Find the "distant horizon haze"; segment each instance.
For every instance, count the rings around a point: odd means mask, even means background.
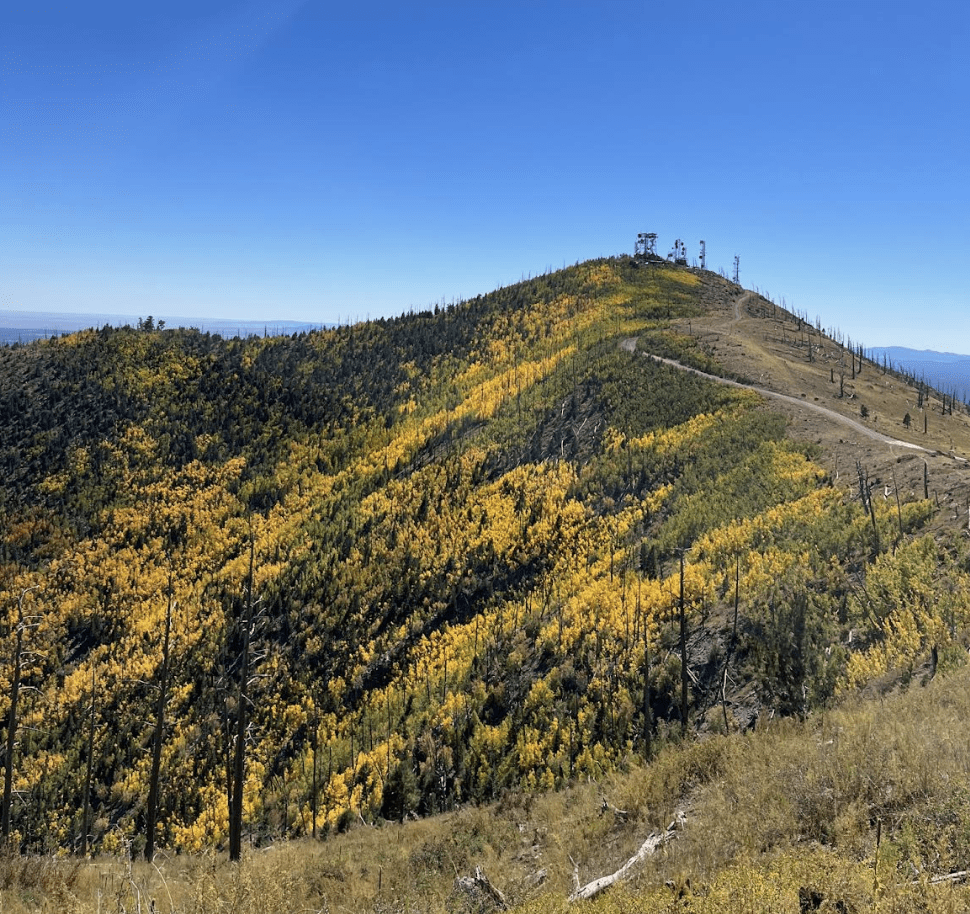
[[[48,312],[9,311],[0,309],[0,344],[23,343],[36,339],[108,326],[120,328],[126,326],[137,327],[140,322],[150,319],[156,327],[163,321],[165,329],[194,329],[204,332],[214,332],[223,335],[289,335],[300,332],[327,328],[332,325],[291,320],[214,318],[201,316],[175,316],[144,314],[129,314]]]
[[[0,310],[0,343],[11,342],[7,337],[10,331],[33,332],[33,338],[109,326],[116,327],[137,326],[139,322],[151,319],[156,326],[163,321],[166,329],[196,329],[202,331],[225,333],[234,329],[247,331],[249,335],[267,333],[274,335],[333,328],[339,324],[265,318],[242,319],[220,317],[126,313],[120,314],[99,312],[85,313]],[[878,361],[884,354],[896,364],[907,365],[938,362],[945,365],[962,365],[965,361],[968,374],[966,386],[970,393],[970,354],[909,347],[900,345],[868,346],[865,340],[860,340],[867,355]],[[433,310],[433,305],[421,310]]]

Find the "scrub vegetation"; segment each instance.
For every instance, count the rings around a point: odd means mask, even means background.
[[[950,910],[959,903],[970,818],[967,741],[959,737],[970,604],[966,409],[934,409],[931,390],[866,360],[854,344],[710,273],[623,257],[592,261],[436,310],[291,337],[227,339],[186,329],[104,328],[0,350],[0,625],[0,718],[4,723],[3,910],[482,911],[506,901],[533,912],[563,910],[574,885],[613,871],[679,815],[673,837],[589,910],[793,910],[801,902],[842,910]],[[813,411],[754,392],[754,383],[817,405]],[[839,425],[838,415],[857,420],[864,393],[869,425]]]

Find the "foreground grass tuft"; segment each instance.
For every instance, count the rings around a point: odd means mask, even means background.
[[[249,851],[240,867],[217,855],[159,857],[153,865],[116,859],[0,858],[0,900],[4,914],[35,912],[154,912],[158,914],[342,912],[469,914],[492,910],[489,902],[458,890],[455,879],[481,870],[513,905],[529,914],[571,911],[610,912],[793,912],[808,904],[822,911],[953,911],[970,909],[970,891],[959,878],[938,881],[965,868],[970,860],[970,740],[964,726],[970,715],[970,670],[965,668],[882,699],[855,697],[806,721],[778,720],[754,732],[665,747],[649,767],[630,759],[628,769],[597,783],[582,783],[552,794],[509,793],[490,807],[469,807],[428,820],[356,829],[323,842],[297,841]],[[686,825],[626,883],[579,907],[566,904],[576,875],[583,882],[616,870],[651,832],[664,827],[678,810],[686,812]]]

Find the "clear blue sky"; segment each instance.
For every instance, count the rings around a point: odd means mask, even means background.
[[[36,1],[6,5],[0,19],[0,309],[330,321],[391,315],[482,292],[579,259],[632,251],[637,231],[657,232],[661,254],[682,237],[692,259],[705,238],[709,267],[730,273],[737,253],[743,282],[871,346],[893,344],[970,353],[966,265],[970,248],[970,2],[876,0],[577,2],[320,2],[316,0],[168,0],[164,3]]]

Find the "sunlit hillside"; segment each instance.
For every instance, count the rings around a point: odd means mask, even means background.
[[[0,711],[7,722],[5,821],[13,847],[23,853],[223,852],[234,820],[246,849],[558,790],[646,765],[681,740],[720,746],[734,734],[838,704],[861,690],[888,689],[962,665],[970,601],[966,456],[970,454],[967,407],[867,361],[857,345],[709,272],[617,258],[585,263],[442,309],[291,337],[228,339],[188,330],[102,329],[0,350],[0,429],[3,644]]]

